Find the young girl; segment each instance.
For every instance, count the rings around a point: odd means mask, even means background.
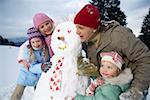
[[[99,71],[99,72],[101,76],[96,78],[89,86],[86,91],[86,96],[81,95],[77,95],[75,98],[75,100],[119,100],[119,95],[129,87],[129,84],[133,77],[132,73],[131,75],[131,70],[129,69],[128,68],[123,71],[121,71],[123,63],[123,60],[121,56],[116,52],[105,52],[100,54],[101,58],[101,65]]]
[[[38,13],[34,15],[33,19],[33,23],[35,27],[36,28],[41,32],[45,39],[47,45],[49,49],[50,56],[52,57],[53,56],[53,52],[50,45],[51,43],[51,38],[52,32],[53,32],[55,27],[54,22],[54,21],[45,14],[43,13]]]
[[[44,37],[44,38],[49,50],[50,57],[52,57],[54,53],[53,52],[50,45],[51,43],[51,36],[53,31],[55,27],[54,21],[45,14],[43,13],[38,13],[34,15],[33,19],[33,23],[35,27],[36,28],[37,28]],[[22,53],[24,50],[24,49],[29,43],[27,40],[26,42],[22,44],[19,50],[18,62],[20,60],[22,60],[22,62],[24,65],[24,66],[28,67],[29,63],[23,58]]]
[[[20,70],[19,75],[17,81],[17,85],[14,91],[14,92],[11,97],[11,100],[20,100],[23,94],[24,90],[26,86],[36,86],[37,83],[40,77],[43,67],[45,67],[45,63],[48,62],[49,62],[50,59],[47,46],[46,45],[43,37],[39,31],[38,33],[38,30],[36,28],[32,27],[33,28],[29,28],[27,33],[28,37],[29,43],[24,50],[23,55],[22,55],[25,60],[29,62],[28,67],[25,67],[23,63],[22,64],[22,60],[19,61],[20,65]]]

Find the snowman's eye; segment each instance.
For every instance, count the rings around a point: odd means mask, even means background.
[[[71,32],[71,30],[66,31],[70,34]]]
[[[57,32],[60,32],[60,29],[57,29]]]

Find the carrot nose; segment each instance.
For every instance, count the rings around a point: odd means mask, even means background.
[[[58,40],[60,40],[64,41],[64,37],[58,37]]]

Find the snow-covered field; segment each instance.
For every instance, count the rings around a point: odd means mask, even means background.
[[[4,46],[0,45],[0,100],[10,100],[10,97],[15,87],[19,68],[17,62],[17,61],[18,47],[8,46]],[[31,100],[33,93],[34,92],[32,87],[27,87],[25,90],[22,100]]]
[[[8,46],[4,46],[0,45],[0,100],[10,100],[10,97],[15,87],[19,68],[17,62],[16,58],[17,58],[18,51],[18,47]],[[27,87],[25,90],[24,94],[22,98],[22,100],[31,100],[34,92],[33,87]],[[150,100],[150,94],[147,98],[147,100]]]

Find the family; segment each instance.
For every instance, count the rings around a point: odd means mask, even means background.
[[[19,51],[18,62],[20,66],[20,72],[18,76],[17,83],[16,87],[11,97],[11,100],[21,100],[24,90],[26,86],[33,86],[35,90],[35,97],[38,96],[35,100],[140,100],[144,99],[150,84],[150,72],[149,74],[150,66],[150,52],[148,48],[145,44],[135,37],[135,36],[129,28],[122,26],[117,22],[113,20],[111,21],[102,21],[101,19],[99,10],[91,4],[86,4],[75,16],[73,22],[65,22],[58,25],[55,24],[55,21],[43,13],[38,13],[34,15],[33,20],[33,27],[29,28],[27,31],[28,40],[21,46]],[[79,61],[80,58],[83,61]],[[82,51],[83,48],[84,54]],[[46,95],[39,94],[41,93]]]

